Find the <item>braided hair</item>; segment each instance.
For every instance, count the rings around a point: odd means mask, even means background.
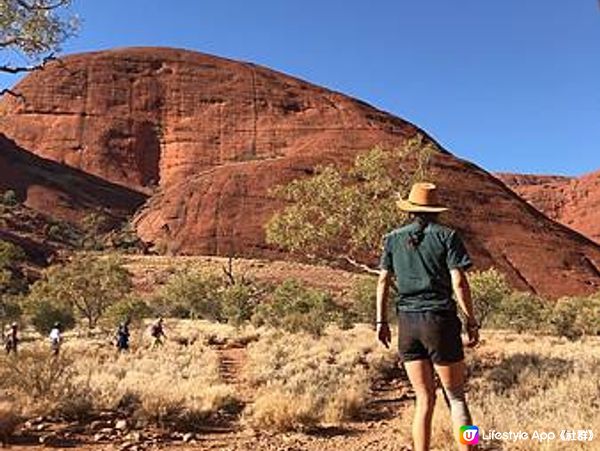
[[[408,237],[407,242],[408,247],[412,249],[416,249],[420,244],[424,238],[424,232],[427,226],[431,223],[435,223],[438,218],[439,213],[428,213],[421,212],[417,213],[411,213],[410,217],[417,225],[417,229],[411,232]]]

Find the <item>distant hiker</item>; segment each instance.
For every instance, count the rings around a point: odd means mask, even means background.
[[[52,354],[56,356],[59,354],[60,348],[62,343],[61,326],[60,322],[56,322],[50,332],[49,337],[51,345]]]
[[[398,315],[398,351],[416,395],[416,407],[412,430],[415,451],[427,451],[430,445],[432,416],[435,404],[435,395],[434,369],[441,380],[451,415],[455,437],[461,450],[471,450],[469,445],[460,444],[460,427],[473,424],[464,394],[465,374],[463,344],[461,338],[462,325],[457,313],[457,302],[465,316],[469,341],[467,346],[475,346],[479,339],[479,327],[474,314],[469,284],[464,271],[471,266],[471,260],[460,237],[454,229],[438,224],[438,214],[448,209],[438,204],[436,186],[430,183],[417,183],[412,187],[408,200],[398,200],[398,207],[411,215],[412,222],[385,235],[377,292],[377,337],[388,348],[391,341],[391,333],[388,323],[387,299],[392,273],[395,277],[397,290],[395,302]]]
[[[167,339],[164,330],[164,324],[163,319],[161,316],[156,323],[151,326],[151,335],[154,339],[153,343],[152,348],[155,348],[163,345],[163,338]]]
[[[116,343],[118,351],[120,352],[129,350],[130,331],[129,330],[130,320],[128,317],[125,321],[120,324],[117,330],[116,337]]]
[[[15,321],[11,325],[9,330],[5,337],[5,350],[7,355],[11,353],[17,354],[18,348],[19,339],[18,334],[18,325]]]

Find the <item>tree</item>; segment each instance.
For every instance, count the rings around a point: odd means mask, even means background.
[[[14,74],[32,71],[43,67],[49,61],[53,59],[55,54],[61,50],[60,45],[76,33],[79,27],[78,17],[68,11],[73,0],[0,0],[0,50],[2,57],[0,64],[0,72],[10,73]],[[5,88],[0,94],[10,93],[18,95]]]
[[[3,331],[5,322],[17,320],[21,316],[20,300],[19,295],[25,291],[27,286],[25,279],[18,267],[25,257],[23,250],[19,247],[9,242],[0,240],[0,326]]]
[[[377,147],[364,154],[358,156],[350,170],[342,170],[332,165],[316,168],[316,173],[308,178],[295,180],[274,190],[274,194],[287,202],[288,206],[273,216],[266,226],[267,241],[288,251],[300,253],[308,257],[322,256],[332,260],[343,260],[369,272],[374,272],[364,262],[373,260],[375,251],[380,249],[383,235],[406,220],[406,216],[395,206],[398,195],[405,196],[413,183],[424,179],[431,154],[436,150],[434,144],[420,136],[406,141],[404,146],[390,151]],[[406,169],[400,172],[394,170],[401,161],[407,162]],[[413,158],[412,171],[408,167]]]
[[[54,266],[45,271],[44,277],[33,285],[29,296],[30,304],[34,306],[46,302],[56,306],[70,306],[86,320],[90,329],[94,328],[99,320],[108,308],[125,297],[131,291],[132,285],[130,274],[122,265],[119,259],[114,257],[98,258],[87,256],[77,256],[67,264]]]

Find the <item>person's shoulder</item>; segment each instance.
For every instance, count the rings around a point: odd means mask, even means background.
[[[457,233],[456,229],[453,228],[447,225],[442,224],[438,223],[430,223],[429,228],[430,231],[444,236],[446,237],[450,237],[452,235]]]
[[[405,234],[409,232],[414,228],[414,224],[411,223],[397,228],[391,231],[385,235],[384,236],[385,239],[392,238]]]

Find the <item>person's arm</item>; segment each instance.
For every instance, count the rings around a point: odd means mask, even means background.
[[[479,327],[475,315],[471,294],[469,283],[465,271],[461,268],[455,268],[450,271],[453,289],[458,305],[465,315],[467,322],[466,326],[469,338],[469,345],[476,345],[480,337],[478,331]]]
[[[380,342],[388,348],[391,341],[391,333],[388,321],[388,299],[390,279],[390,274],[388,270],[382,269],[379,274],[376,296],[376,315],[377,335]]]

